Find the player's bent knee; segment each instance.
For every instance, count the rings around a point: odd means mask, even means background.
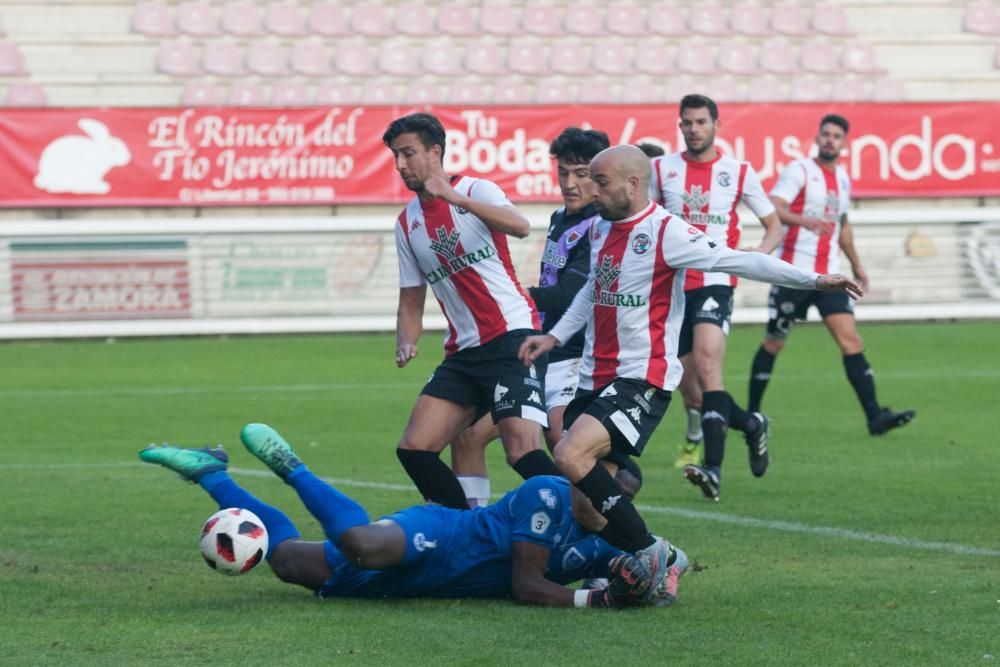
[[[762,344],[762,346],[766,351],[772,355],[776,355],[781,352],[786,343],[783,339],[766,338]]]
[[[553,455],[556,465],[562,473],[572,480],[578,480],[584,477],[595,464],[595,460],[587,452],[574,447],[564,439],[554,448]]]

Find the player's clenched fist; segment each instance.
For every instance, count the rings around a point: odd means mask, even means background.
[[[397,348],[396,355],[396,363],[398,368],[402,368],[406,366],[409,361],[417,356],[417,345],[413,344],[402,344]]]
[[[519,350],[518,356],[526,366],[531,366],[535,360],[555,347],[558,342],[556,338],[548,334],[528,336],[523,342]]]

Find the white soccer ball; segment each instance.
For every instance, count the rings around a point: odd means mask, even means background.
[[[268,548],[268,534],[263,522],[253,513],[248,510],[239,508],[229,508],[218,511],[207,520],[201,532],[200,549],[206,563],[213,569],[224,574],[234,576],[248,572],[263,560]]]

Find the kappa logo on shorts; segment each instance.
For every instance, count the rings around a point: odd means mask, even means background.
[[[548,488],[539,489],[539,496],[543,503],[550,509],[555,509],[557,505],[557,496]]]
[[[635,254],[641,255],[646,253],[649,249],[652,243],[650,237],[643,233],[639,233],[633,241],[632,249]]]
[[[428,549],[432,549],[436,548],[437,544],[436,540],[427,540],[423,532],[418,532],[413,537],[413,544],[419,553]]]
[[[728,187],[731,183],[731,175],[727,171],[722,171],[717,175],[716,179],[718,184],[723,187]]]
[[[528,402],[532,402],[540,405],[542,401],[538,392],[536,391],[532,391],[527,400]]]
[[[637,425],[641,423],[641,411],[640,407],[636,406],[628,409],[626,411],[632,419]]]
[[[600,512],[603,514],[605,514],[613,508],[623,496],[619,495],[612,496],[603,501]]]

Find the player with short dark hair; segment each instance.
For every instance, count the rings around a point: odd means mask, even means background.
[[[465,492],[450,468],[440,460],[440,452],[462,431],[488,412],[499,429],[510,465],[524,478],[559,473],[541,445],[541,430],[547,423],[543,381],[545,360],[527,369],[517,361],[517,351],[524,338],[540,329],[538,313],[516,278],[506,239],[509,234],[523,239],[529,232],[530,224],[495,183],[485,180],[444,174],[445,130],[431,114],[418,113],[395,119],[382,137],[394,156],[394,164],[404,184],[416,194],[397,219],[396,240],[399,275],[396,364],[403,369],[416,354],[428,284],[436,297],[449,324],[445,339],[445,357],[418,396],[396,454],[425,499],[453,508],[467,508]]]
[[[629,577],[636,565],[634,560],[593,535],[585,535],[572,518],[567,481],[560,477],[535,476],[490,507],[464,511],[434,506],[413,506],[372,522],[361,505],[312,473],[278,433],[264,424],[248,424],[239,434],[246,448],[296,491],[308,510],[321,523],[327,542],[303,542],[295,525],[285,514],[242,489],[227,473],[228,455],[221,447],[196,449],[153,445],[140,452],[141,460],[164,466],[206,490],[221,508],[238,507],[251,511],[263,521],[269,536],[267,559],[274,573],[284,582],[304,586],[322,597],[488,597],[511,597],[522,602],[554,606],[624,607],[641,603],[632,593]],[[683,557],[655,598],[656,605],[671,604],[676,598],[678,581],[687,565]],[[567,589],[564,585],[590,574],[612,577],[612,586],[596,591]],[[636,492],[640,481],[625,475],[619,477],[623,494]]]
[[[589,226],[598,216],[593,200],[593,184],[589,177],[589,161],[609,145],[608,135],[598,130],[567,127],[550,143],[550,155],[556,162],[558,180],[564,205],[552,214],[541,261],[539,285],[528,290],[539,312],[542,322],[542,331],[548,331],[560,318],[586,280],[589,272]],[[549,354],[544,380],[545,394],[549,423],[545,436],[550,449],[556,444],[562,432],[562,416],[566,406],[575,394],[584,339],[582,331],[565,345]],[[464,489],[470,504],[486,504],[490,490],[485,461],[485,446],[498,435],[496,427],[485,417],[452,442],[452,467]]]
[[[576,515],[579,522],[619,548],[638,557],[647,592],[655,590],[668,573],[674,550],[666,541],[651,534],[632,502],[623,495],[613,476],[624,460],[641,455],[649,438],[663,416],[683,372],[676,355],[684,307],[684,268],[717,271],[796,287],[861,294],[857,285],[844,276],[808,272],[761,253],[736,251],[709,239],[704,233],[668,213],[649,198],[651,167],[649,159],[635,146],[619,145],[600,152],[590,164],[590,175],[595,184],[595,202],[602,217],[591,226],[591,267],[588,281],[559,322],[546,334],[527,337],[519,355],[527,365],[586,326],[586,338],[577,397],[568,405],[564,418],[566,431],[553,451],[558,467],[591,503],[589,516]]]
[[[770,460],[768,449],[769,421],[765,414],[745,412],[724,388],[723,369],[737,279],[725,272],[704,272],[688,268],[684,279],[685,311],[677,353],[685,370],[680,387],[688,413],[687,445],[683,445],[676,466],[684,468],[684,476],[708,498],[718,501],[727,431],[732,428],[744,433],[748,448],[750,469],[754,477],[764,476]],[[682,99],[679,106],[679,125],[686,149],[652,160],[652,180],[650,196],[672,214],[679,216],[719,245],[738,248],[742,232],[737,206],[742,202],[758,217],[766,232],[755,251],[769,254],[780,242],[783,228],[754,168],[747,162],[724,154],[716,147],[715,138],[720,125],[718,106],[705,95],[691,94]],[[704,455],[698,461],[698,442],[704,437]]]
[[[786,229],[780,255],[782,260],[808,270],[838,271],[841,250],[850,263],[855,277],[864,289],[868,289],[869,279],[854,245],[852,226],[848,224],[851,179],[838,160],[846,141],[849,124],[841,115],[829,114],[822,118],[816,138],[817,157],[794,160],[784,168],[771,192],[771,198]],[[864,345],[858,332],[851,301],[842,295],[773,286],[769,296],[769,318],[764,339],[752,362],[749,392],[749,410],[760,410],[763,394],[770,380],[776,356],[781,352],[796,320],[805,320],[810,306],[815,305],[842,354],[845,371],[865,414],[870,435],[880,435],[906,424],[916,415],[914,410],[894,411],[878,404],[873,373],[864,354]]]
[[[657,144],[646,142],[641,142],[634,145],[638,148],[648,157],[652,159],[653,158],[663,156],[665,152],[664,148]]]

